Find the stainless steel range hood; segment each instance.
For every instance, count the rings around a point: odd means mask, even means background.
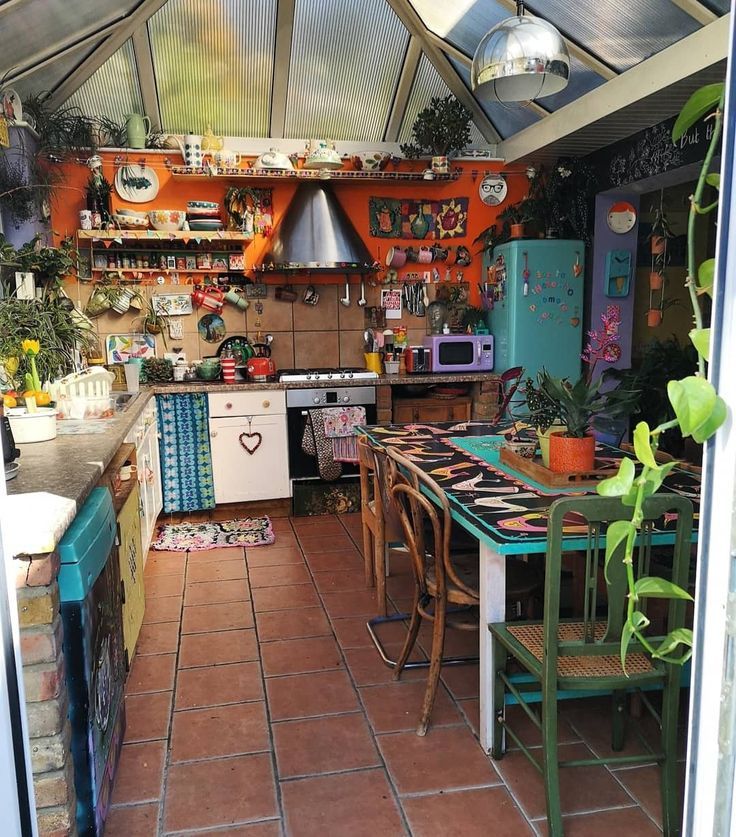
[[[264,258],[262,269],[281,272],[308,271],[350,273],[365,273],[372,270],[373,258],[329,186],[323,183],[302,183],[299,187],[273,234],[270,246]]]

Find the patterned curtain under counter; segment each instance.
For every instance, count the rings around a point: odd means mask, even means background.
[[[215,507],[213,476],[208,423],[208,399],[206,393],[176,393],[157,395],[161,466],[163,491],[163,511],[167,513],[209,509]]]

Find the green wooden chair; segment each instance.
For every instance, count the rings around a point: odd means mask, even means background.
[[[620,640],[627,598],[626,570],[617,552],[608,565],[607,602],[598,608],[598,574],[603,572],[606,523],[630,518],[632,509],[615,499],[591,496],[560,499],[550,507],[547,543],[544,612],[544,622],[491,623],[494,653],[494,760],[503,757],[504,735],[510,736],[542,774],[545,785],[549,834],[556,837],[563,834],[559,789],[559,768],[564,766],[617,765],[658,762],[661,766],[661,780],[664,835],[677,835],[680,831],[676,761],[677,729],[681,667],[652,659],[639,644],[632,641],[627,649],[625,673],[620,662]],[[612,693],[612,750],[623,750],[626,722],[627,691],[640,690],[642,703],[654,716],[662,732],[659,747],[655,752],[640,735],[646,754],[559,761],[558,751],[558,696]],[[644,506],[644,520],[633,562],[639,576],[648,574],[651,555],[651,535],[654,522],[666,513],[677,518],[671,580],[687,590],[693,510],[690,500],[679,496],[661,494],[648,499]],[[580,537],[586,539],[585,602],[582,620],[570,621],[559,618],[563,519],[588,528]],[[505,703],[510,692],[543,735],[542,764],[505,721]],[[685,600],[669,600],[667,632],[685,625]],[[506,671],[510,655],[529,675],[516,679]],[[658,712],[643,690],[662,689],[662,709]],[[541,693],[541,714],[534,710],[524,696],[524,691]]]

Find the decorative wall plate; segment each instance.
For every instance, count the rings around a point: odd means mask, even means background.
[[[199,319],[198,326],[199,333],[202,339],[210,343],[219,343],[226,337],[226,327],[223,319],[217,314],[206,314]]]
[[[499,174],[489,174],[484,176],[479,185],[479,196],[481,201],[488,206],[494,206],[502,204],[506,199],[508,188],[505,178]]]
[[[146,203],[152,201],[157,196],[159,189],[159,182],[155,170],[149,166],[132,165],[128,164],[120,167],[116,174],[114,183],[116,191],[122,199],[132,203]]]

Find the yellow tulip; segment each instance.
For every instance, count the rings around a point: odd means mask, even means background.
[[[36,340],[27,339],[22,342],[22,349],[25,355],[34,356],[38,354],[40,350],[40,342]]]

